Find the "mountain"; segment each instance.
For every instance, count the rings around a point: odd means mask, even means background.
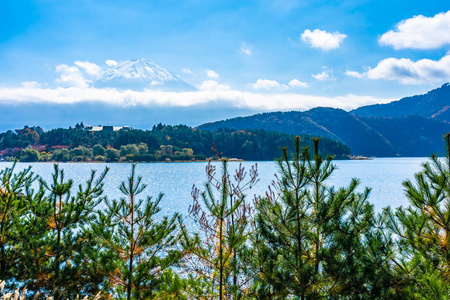
[[[438,152],[443,153],[443,146],[442,135],[450,131],[450,125],[449,123],[430,118],[426,118],[414,115],[395,118],[367,117],[357,117],[374,130],[380,133],[394,148],[397,154],[404,156],[418,156],[423,157]]]
[[[126,89],[152,89],[178,92],[183,91],[193,91],[197,89],[182,80],[175,74],[149,60],[143,59],[132,59],[121,63],[105,71],[93,81],[96,87],[110,87]]]
[[[303,134],[325,137],[341,142],[350,147],[353,154],[369,155],[374,156],[391,156],[395,155],[395,150],[389,142],[382,136],[352,114],[340,109],[318,107],[305,112],[294,111],[288,112],[276,112],[259,114],[247,117],[240,117],[217,122],[208,123],[198,127],[199,129],[208,130],[215,130],[220,128],[237,129],[262,129],[283,132],[296,135]]]
[[[448,82],[439,88],[432,90],[425,94],[408,97],[386,104],[378,104],[361,107],[350,112],[353,114],[360,116],[385,117],[401,117],[411,115],[416,115],[428,118],[437,119],[443,121],[450,122],[450,86]]]
[[[417,116],[393,118],[360,117],[340,109],[318,107],[305,112],[294,111],[290,112],[278,112],[258,114],[252,116],[235,118],[217,122],[207,123],[197,127],[201,130],[216,130],[220,128],[237,129],[261,129],[284,132],[291,134],[305,134],[330,138],[341,142],[350,147],[352,154],[370,156],[424,156],[442,150],[442,135],[450,130],[450,123],[440,121]]]

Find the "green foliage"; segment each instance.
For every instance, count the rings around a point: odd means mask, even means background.
[[[5,280],[18,276],[17,264],[20,260],[22,254],[15,244],[20,238],[24,230],[23,224],[21,221],[27,215],[27,210],[24,192],[36,179],[30,167],[20,172],[15,173],[16,162],[12,167],[0,171],[0,280]]]
[[[171,218],[163,217],[160,221],[156,221],[156,214],[160,211],[159,204],[163,195],[161,194],[154,200],[147,196],[146,200],[136,198],[146,189],[147,185],[142,183],[142,177],[136,176],[135,171],[136,165],[133,163],[130,177],[120,185],[119,189],[126,197],[119,200],[106,201],[107,208],[105,212],[98,211],[98,221],[94,227],[94,231],[101,241],[103,247],[112,253],[115,263],[108,271],[108,275],[112,282],[113,291],[127,299],[148,299],[156,297],[160,290],[159,286],[163,285],[164,289],[170,290],[171,288],[163,284],[166,271],[179,260],[180,253],[171,249],[176,242],[175,230],[177,214]],[[175,279],[174,284],[179,284]]]
[[[24,148],[30,145],[34,145],[38,143],[40,139],[40,135],[44,132],[39,126],[35,127],[31,127],[25,126],[22,130],[17,130],[16,129],[17,133],[10,131],[5,132],[0,134],[0,149],[13,148],[17,147],[20,148]]]
[[[424,94],[400,99],[400,100],[385,104],[363,106],[351,112],[357,115],[371,117],[385,117],[389,118],[398,117],[409,116],[413,115],[436,119],[448,122],[450,121],[449,115],[445,108],[448,104],[448,99],[450,91],[450,83],[445,83],[439,88],[434,89]]]
[[[423,299],[448,299],[450,288],[450,152],[450,136],[448,132],[444,137],[446,150],[444,158],[440,158],[436,155],[432,155],[429,162],[423,164],[423,170],[415,175],[415,183],[408,180],[403,183],[408,198],[410,202],[410,206],[406,208],[400,208],[394,213],[389,211],[391,218],[390,228],[399,237],[398,243],[403,255],[409,259],[405,260],[402,270],[405,276],[411,279],[415,298]]]
[[[278,163],[279,173],[264,197],[255,199],[252,206],[245,193],[258,182],[256,165],[247,172],[241,165],[233,174],[229,172],[227,159],[223,159],[220,174],[210,162],[206,169],[207,181],[202,191],[194,186],[192,191],[193,203],[189,209],[189,215],[197,226],[197,232],[188,232],[180,216],[165,217],[161,215],[162,193],[155,199],[150,197],[140,198],[148,187],[136,173],[136,165],[132,165],[130,176],[118,187],[125,197],[109,201],[103,193],[103,186],[108,169],[98,176],[93,171],[85,184],[74,187],[73,180],[65,178],[64,171],[55,164],[51,182],[46,182],[27,168],[18,172],[15,164],[0,171],[0,281],[2,294],[27,286],[29,298],[40,292],[42,297],[52,296],[56,299],[73,299],[77,296],[91,297],[100,293],[106,299],[392,299],[449,299],[450,288],[450,133],[444,136],[446,151],[444,159],[433,155],[413,181],[404,181],[404,187],[411,206],[393,211],[388,207],[376,215],[367,200],[369,190],[358,191],[358,179],[352,179],[347,187],[335,188],[326,184],[335,169],[331,156],[322,157],[319,139],[314,139],[312,154],[307,147],[301,148],[301,137],[295,137],[293,154],[284,148]],[[130,159],[159,159],[170,156],[156,156],[145,151],[145,146],[137,143],[133,148],[144,149],[143,153],[127,154]],[[192,157],[191,148],[183,148],[170,157]],[[73,158],[84,157],[87,147],[72,148]],[[118,150],[109,147],[104,154],[113,153],[115,160],[121,157]],[[62,149],[52,154],[69,157],[69,150]],[[165,133],[167,141],[167,129],[163,126],[154,132]],[[96,159],[105,160],[105,156],[98,155]]]
[[[76,161],[80,161],[89,160],[93,157],[93,153],[92,149],[81,146],[80,146],[70,150],[69,155],[72,160]]]
[[[52,294],[58,299],[65,297],[71,297],[85,290],[86,286],[98,285],[100,282],[91,281],[90,275],[83,272],[86,264],[90,264],[88,255],[93,245],[88,241],[89,231],[89,226],[94,216],[94,209],[102,201],[103,183],[108,168],[96,179],[96,172],[92,170],[90,178],[86,182],[85,186],[80,185],[76,194],[72,195],[73,180],[65,180],[64,171],[59,169],[59,165],[55,165],[51,184],[40,179],[40,191],[35,199],[32,199],[31,213],[37,217],[27,226],[36,227],[31,232],[40,231],[38,236],[40,240],[36,241],[31,236],[27,241],[24,247],[28,249],[31,254],[35,254],[34,260],[30,258],[29,265],[24,266],[32,272],[30,285],[41,287]],[[93,287],[94,291],[98,291],[98,287]],[[35,247],[44,245],[43,249]]]
[[[137,145],[137,146],[139,150],[139,154],[142,155],[144,155],[148,153],[149,151],[148,145],[146,143],[142,143],[142,142]]]
[[[24,162],[32,162],[39,161],[40,157],[40,155],[39,151],[36,150],[31,148],[27,148],[20,152],[20,160]]]
[[[227,128],[235,130],[248,129],[263,129],[269,131],[282,132],[295,135],[304,134],[326,138],[341,142],[350,148],[353,155],[378,156],[421,156],[442,150],[439,138],[444,133],[450,131],[450,123],[444,121],[450,119],[450,112],[444,108],[448,105],[448,98],[450,86],[446,84],[445,91],[436,93],[430,92],[430,95],[416,96],[414,100],[409,98],[383,105],[370,106],[350,112],[339,109],[320,107],[314,108],[308,111],[273,112],[265,113],[244,117],[240,117],[204,124],[197,128],[214,131]],[[336,154],[338,159],[343,146],[335,143],[329,151],[330,154]],[[385,107],[395,113],[390,115],[371,113]],[[326,140],[322,139],[321,145],[325,145]],[[248,146],[254,141],[249,140]],[[415,112],[410,114],[411,109]],[[432,114],[431,110],[435,110]]]
[[[386,259],[387,252],[377,248],[377,243],[385,245],[388,241],[376,230],[375,225],[381,226],[383,220],[375,218],[372,205],[367,202],[368,188],[362,193],[355,192],[359,182],[354,178],[347,187],[336,190],[324,184],[336,168],[329,155],[324,159],[319,152],[319,139],[314,139],[314,154],[312,159],[308,148],[300,149],[300,141],[298,136],[295,141],[295,151],[292,159],[288,155],[287,149],[283,149],[283,156],[278,162],[280,173],[279,179],[266,197],[260,200],[257,206],[257,231],[254,236],[255,250],[255,265],[259,272],[255,285],[257,296],[265,298],[287,298],[291,295],[303,299],[351,297],[374,298],[392,297],[390,286],[384,286],[379,290],[380,284],[388,284],[391,277],[383,272],[377,272],[377,276],[373,276],[374,269],[389,268],[384,261],[378,262],[379,257]]]
[[[106,156],[108,161],[118,161],[120,157],[120,155],[119,151],[113,148],[108,148],[106,151]]]
[[[66,162],[70,160],[70,153],[68,149],[64,148],[65,149],[57,150],[56,150],[53,152],[52,159],[56,161]]]
[[[97,144],[92,147],[93,155],[96,156],[105,156],[106,150],[102,145],[98,144]]]
[[[138,146],[135,144],[130,144],[128,145],[124,145],[120,147],[120,156],[123,157],[124,157],[130,154],[133,155],[141,154],[140,153]]]
[[[125,158],[129,154],[133,155],[134,161],[152,161],[152,157],[144,157],[149,154],[155,156],[157,161],[164,161],[168,158],[173,161],[199,159],[203,159],[207,157],[214,157],[216,154],[212,147],[213,142],[220,156],[250,160],[272,160],[279,156],[279,148],[292,145],[292,135],[279,132],[270,132],[256,129],[252,130],[218,130],[213,132],[195,129],[183,125],[171,126],[157,126],[152,131],[130,130],[91,132],[83,129],[79,123],[78,129],[54,129],[47,132],[26,128],[18,133],[8,132],[0,134],[0,150],[16,147],[20,149],[32,144],[44,146],[50,149],[60,149],[66,146],[70,151],[69,158],[59,152],[60,150],[55,150],[52,157],[56,161],[66,161],[70,160],[89,161],[96,156],[106,156],[109,161],[117,161],[121,157]],[[323,139],[322,147],[324,152],[343,158],[350,154],[350,150],[341,143],[327,139]],[[109,158],[105,147],[120,150],[119,157],[114,154]],[[305,144],[310,143],[310,136],[301,136]],[[33,130],[35,138],[27,138]],[[14,152],[13,148],[7,151]]]
[[[223,158],[221,175],[217,178],[215,167],[209,163],[206,170],[208,181],[205,185],[205,192],[200,192],[194,185],[192,194],[193,198],[193,204],[190,208],[189,214],[199,226],[200,233],[191,236],[186,229],[182,229],[182,245],[187,253],[183,259],[185,268],[192,274],[196,274],[195,279],[205,284],[204,297],[208,298],[229,299],[227,298],[240,299],[248,292],[251,275],[247,271],[248,239],[252,209],[245,200],[244,191],[251,188],[258,182],[256,166],[252,167],[248,181],[245,170],[241,165],[233,177],[229,174],[227,160]],[[205,209],[199,202],[200,197]]]
[[[98,155],[94,157],[94,161],[106,161],[107,159],[107,157],[106,156]]]

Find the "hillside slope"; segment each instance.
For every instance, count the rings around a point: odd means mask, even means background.
[[[352,154],[370,156],[424,156],[442,150],[441,136],[450,130],[450,123],[429,119],[419,116],[392,118],[362,117],[357,116],[340,109],[319,107],[305,112],[294,111],[290,112],[277,112],[260,114],[204,124],[197,128],[214,131],[220,128],[237,129],[261,129],[284,132],[291,134],[305,134],[330,138],[341,142],[350,147]]]
[[[450,86],[448,82],[439,88],[432,90],[425,94],[402,98],[400,100],[385,104],[380,104],[365,106],[361,107],[350,112],[351,113],[360,116],[385,117],[402,117],[410,115],[418,115],[427,118],[432,118],[444,121],[450,122]]]

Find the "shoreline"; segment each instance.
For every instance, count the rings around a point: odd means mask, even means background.
[[[58,164],[63,163],[61,164],[71,163],[75,164],[92,163],[103,163],[103,164],[107,163],[114,164],[119,163],[117,164],[134,163],[194,163],[215,162],[219,162],[222,160],[218,159],[213,159],[211,160],[182,160],[160,161],[30,161],[32,162],[21,161],[17,160],[18,163],[49,163]],[[246,160],[234,158],[230,159],[228,159],[228,162],[245,162]],[[12,163],[15,161],[11,160],[3,160],[5,161],[0,161],[0,165],[2,163]],[[259,160],[262,161],[274,161],[272,160]]]

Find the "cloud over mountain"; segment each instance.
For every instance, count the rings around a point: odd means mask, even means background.
[[[111,88],[77,87],[61,88],[42,88],[34,85],[11,88],[0,88],[0,104],[36,103],[70,104],[88,102],[97,102],[120,106],[137,106],[142,105],[148,107],[194,107],[198,105],[218,105],[243,109],[266,110],[303,110],[318,106],[326,106],[347,109],[353,109],[363,105],[388,102],[393,99],[385,99],[366,96],[361,96],[350,94],[336,97],[314,96],[305,94],[289,93],[256,93],[233,90],[226,90],[226,88],[187,92],[171,92],[146,89],[142,91],[122,90]]]
[[[185,108],[189,110],[194,110],[200,106],[219,109],[263,111],[274,110],[303,110],[318,106],[327,106],[346,109],[351,109],[364,105],[383,102],[390,100],[350,94],[334,97],[318,96],[296,93],[300,88],[307,88],[308,84],[297,79],[293,79],[286,83],[281,83],[275,80],[259,79],[254,83],[247,86],[257,91],[243,91],[234,89],[228,84],[223,83],[217,80],[219,76],[216,72],[209,70],[209,79],[203,80],[199,86],[199,90],[193,88],[192,90],[163,89],[164,85],[184,83],[176,75],[157,65],[147,60],[132,60],[121,62],[109,60],[106,66],[102,67],[87,61],[76,61],[74,65],[60,65],[56,67],[56,71],[59,76],[54,82],[58,85],[54,87],[33,81],[27,81],[18,87],[0,87],[0,105],[14,105],[31,103],[37,105],[82,105],[87,103],[127,108],[134,107],[144,107],[148,109],[170,109]],[[133,85],[124,85],[129,81],[138,84],[140,88],[135,89]]]
[[[92,84],[92,80],[85,78],[83,73],[78,67],[74,66],[70,66],[63,64],[56,66],[56,72],[61,74],[60,77],[55,80],[55,82],[63,85],[64,86],[70,86],[84,88],[88,87]]]

